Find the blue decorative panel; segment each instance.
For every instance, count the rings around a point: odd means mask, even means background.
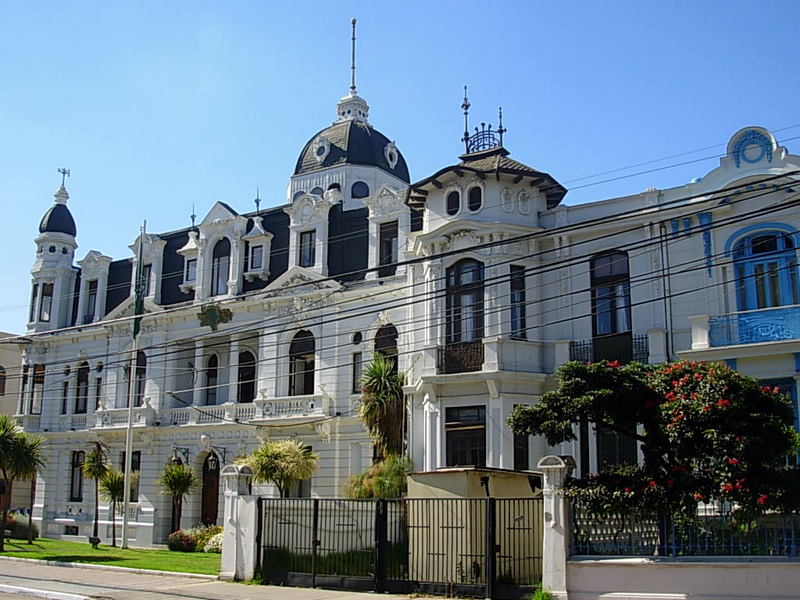
[[[683,220],[683,224],[684,232],[688,235],[691,231],[692,225],[692,221],[691,217],[684,217]]]
[[[670,221],[671,225],[672,235],[673,239],[679,235],[679,221],[676,219],[674,219]]]
[[[800,307],[794,306],[780,308],[709,317],[709,334],[711,347],[800,339]]]
[[[739,168],[742,160],[748,163],[755,163],[761,161],[766,155],[768,162],[772,162],[772,145],[769,139],[762,134],[754,130],[749,130],[740,137],[733,149],[733,155],[736,167]],[[754,157],[748,157],[744,150],[754,144],[760,147],[760,152]]]
[[[703,242],[705,259],[708,277],[711,278],[713,274],[712,271],[712,252],[711,233],[710,228],[712,220],[712,214],[709,212],[699,213],[698,218],[703,235]]]

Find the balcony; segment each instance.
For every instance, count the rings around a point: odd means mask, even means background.
[[[588,340],[570,342],[570,360],[588,363],[602,360],[615,361],[625,364],[632,362],[648,363],[649,357],[649,350],[648,335],[641,334],[633,335],[628,333],[599,337]]]
[[[448,374],[481,371],[484,361],[484,348],[482,340],[454,343],[439,347],[437,357],[437,370],[438,374]]]
[[[792,305],[758,310],[744,311],[722,315],[693,317],[690,319],[692,326],[692,349],[698,349],[793,340],[800,340],[800,305]]]

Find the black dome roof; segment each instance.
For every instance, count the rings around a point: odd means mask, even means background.
[[[69,210],[65,204],[56,203],[47,211],[40,222],[39,229],[39,233],[63,233],[75,237],[77,232],[75,222]]]
[[[353,119],[335,123],[329,127],[315,134],[303,149],[298,159],[294,174],[298,175],[329,167],[347,164],[375,166],[397,177],[406,183],[410,182],[408,167],[402,154],[397,150],[397,162],[392,169],[389,163],[385,152],[387,144],[392,144],[391,140],[365,122]],[[321,163],[314,154],[320,138],[326,139],[330,144],[328,153]]]

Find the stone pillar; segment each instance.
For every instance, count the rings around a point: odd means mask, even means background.
[[[204,358],[204,353],[203,340],[199,339],[195,339],[194,358],[194,377],[192,399],[192,405],[199,406],[203,404],[204,392],[202,388],[203,384]]]
[[[221,472],[224,488],[224,526],[220,578],[226,580],[251,580],[254,576],[259,548],[256,542],[258,523],[258,497],[251,495],[251,486],[252,472],[249,467],[242,465],[227,465]]]
[[[229,382],[227,402],[232,403],[237,402],[238,369],[239,363],[239,340],[232,338],[230,342],[229,359]]]
[[[542,587],[560,600],[567,600],[566,564],[568,559],[571,534],[570,504],[563,495],[562,487],[566,479],[575,467],[574,459],[569,456],[560,457],[549,454],[540,460],[537,467],[543,474],[543,498],[544,524],[542,557],[543,555],[543,571]]]
[[[689,317],[689,320],[691,324],[692,338],[692,349],[705,349],[711,347],[710,341],[709,324],[709,315],[702,315],[700,316]]]

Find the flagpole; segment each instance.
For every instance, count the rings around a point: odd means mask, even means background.
[[[128,532],[129,510],[131,490],[132,444],[132,436],[133,412],[137,379],[138,336],[141,318],[134,318],[132,326],[132,345],[129,371],[128,392],[128,417],[127,422],[124,467],[123,514],[121,548],[128,549]],[[143,313],[143,294],[144,286],[142,281],[143,269],[142,259],[143,247],[143,242],[146,230],[146,220],[140,230],[139,242],[137,248],[134,284],[134,316],[137,317]]]

